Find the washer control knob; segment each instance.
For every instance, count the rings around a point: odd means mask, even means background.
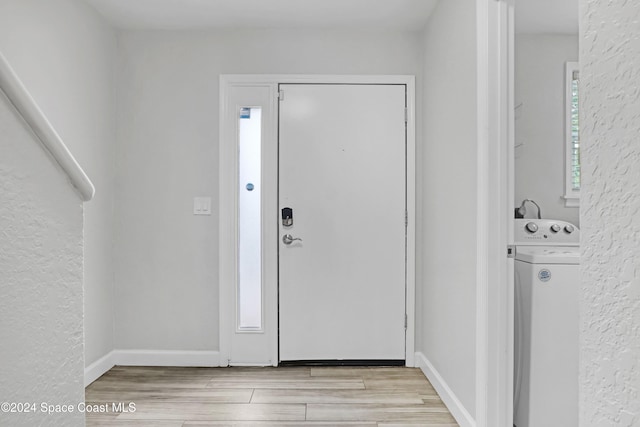
[[[552,224],[550,228],[552,232],[556,233],[560,231],[561,229],[561,227],[557,224]]]
[[[574,227],[571,225],[566,225],[564,229],[566,233],[570,234],[574,232]]]
[[[528,222],[525,227],[528,232],[533,233],[537,232],[538,230],[538,225],[532,222]]]

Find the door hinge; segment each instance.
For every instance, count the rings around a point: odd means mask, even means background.
[[[408,123],[408,108],[405,107],[404,112],[404,119],[405,123]]]
[[[508,245],[507,248],[507,258],[515,258],[516,250],[516,246],[514,245]]]
[[[281,101],[285,100],[284,99],[284,91],[282,90],[281,89],[278,93],[278,99]]]
[[[408,227],[408,211],[405,210],[405,227]]]
[[[406,313],[404,316],[404,327],[406,331],[408,324],[408,317]]]

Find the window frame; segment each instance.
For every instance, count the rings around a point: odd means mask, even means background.
[[[573,166],[572,158],[573,144],[571,124],[572,120],[572,97],[573,99],[572,85],[575,73],[579,73],[579,62],[567,62],[565,68],[565,136],[564,149],[565,153],[564,196],[566,207],[579,207],[580,203],[580,190],[575,190],[572,185],[573,180],[572,176]]]

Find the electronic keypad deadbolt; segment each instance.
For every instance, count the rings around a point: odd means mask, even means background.
[[[293,212],[291,208],[287,207],[286,207],[281,210],[282,214],[282,223],[283,227],[289,227],[293,226]]]

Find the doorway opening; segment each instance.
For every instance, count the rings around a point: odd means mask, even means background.
[[[377,363],[414,365],[415,278],[415,166],[414,77],[410,76],[221,76],[220,215],[220,365],[277,365],[281,362]],[[253,144],[243,140],[247,134],[253,134]],[[253,147],[250,156],[242,149]]]

